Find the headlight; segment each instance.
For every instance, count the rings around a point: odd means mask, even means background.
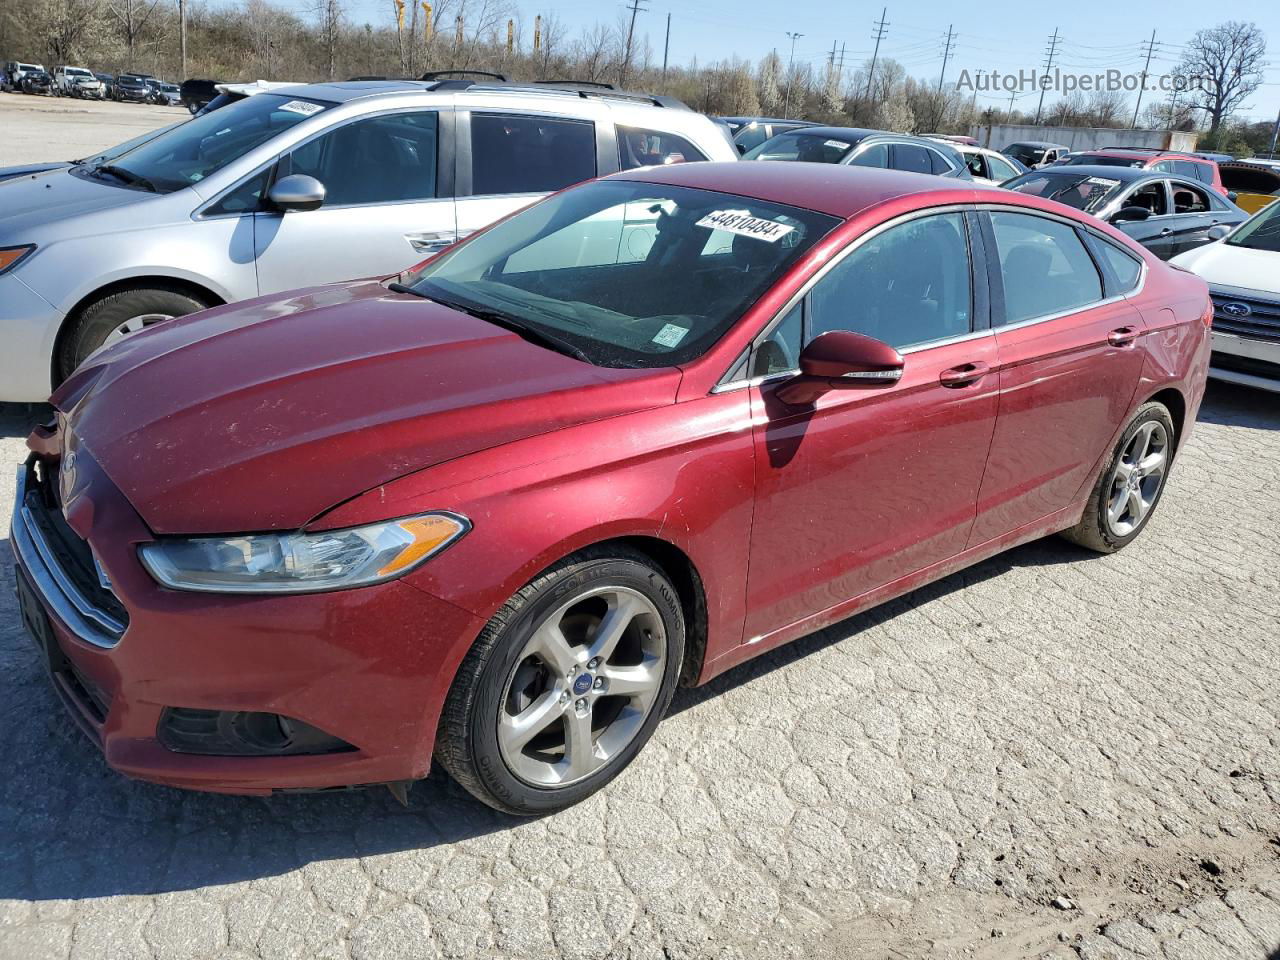
[[[470,522],[460,516],[445,512],[436,512],[360,527],[314,533],[290,533],[164,540],[144,545],[139,552],[145,566],[160,584],[180,590],[226,593],[299,593],[331,590],[368,585],[396,578],[456,541],[470,529]]]
[[[0,248],[0,274],[4,273],[15,266],[33,252],[36,248],[34,244]]]

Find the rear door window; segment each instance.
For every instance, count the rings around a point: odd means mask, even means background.
[[[472,113],[470,121],[471,132],[472,194],[478,196],[513,194],[533,194],[550,192],[593,178],[597,172],[595,125],[588,121],[513,114]]]
[[[929,151],[925,148],[914,144],[894,143],[892,147],[892,166],[896,169],[913,172],[932,173],[932,164]]]
[[[889,166],[889,149],[886,143],[876,143],[865,148],[849,161],[850,165],[870,167],[885,168]]]
[[[995,156],[983,155],[988,165],[990,179],[1001,181],[1012,178],[1017,175],[1017,171],[1009,164],[1003,160]]]
[[[931,168],[931,172],[938,175],[950,173],[955,169],[951,162],[939,152],[931,149],[927,150],[930,156]]]
[[[1070,312],[1102,299],[1102,282],[1097,268],[1074,228],[1062,222],[1031,214],[994,212],[990,216],[995,238],[1004,294],[1004,323],[1012,324],[1047,316]]]

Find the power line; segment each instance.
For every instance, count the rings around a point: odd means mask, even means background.
[[[1146,60],[1141,76],[1141,80],[1138,87],[1137,96],[1131,129],[1136,129],[1136,126],[1143,94],[1154,50],[1157,45],[1155,39],[1157,30],[1153,29],[1151,37],[1147,43]]]
[[[641,6],[642,0],[632,0],[629,7],[631,13],[624,54],[623,62],[620,69],[619,86],[625,88],[627,75],[630,65],[633,46],[633,39],[636,16],[639,12],[647,10],[647,7]]]
[[[944,49],[942,66],[938,84],[937,92],[940,96],[948,63],[954,49],[953,36],[953,23],[948,28],[947,36]]]
[[[887,14],[887,6],[882,9],[881,19],[874,22],[876,29],[874,36],[875,44],[873,55],[868,74],[866,100],[870,100],[873,78],[880,45],[884,37],[888,23],[885,18]]]

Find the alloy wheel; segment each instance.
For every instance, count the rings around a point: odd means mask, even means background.
[[[498,743],[503,760],[514,776],[536,787],[561,787],[581,780],[612,762],[638,734],[660,693],[667,654],[667,639],[662,618],[653,603],[640,592],[622,586],[603,586],[579,593],[544,617],[534,628],[506,682],[499,708]]]
[[[1118,537],[1127,537],[1141,525],[1155,504],[1167,472],[1169,452],[1168,434],[1164,426],[1156,420],[1148,420],[1140,426],[1122,452],[1113,469],[1107,500],[1106,520],[1112,534]]]
[[[107,346],[115,343],[153,324],[173,319],[173,315],[157,313],[147,313],[130,318],[112,330],[104,340],[101,346]]]

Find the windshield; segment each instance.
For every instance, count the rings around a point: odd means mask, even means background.
[[[246,153],[333,104],[265,94],[236,103],[216,112],[198,116],[122,155],[113,166],[127,175],[145,179],[160,193],[173,192],[199,182]]]
[[[1062,164],[1067,166],[1076,165],[1112,166],[1141,168],[1144,161],[1121,157],[1093,154],[1073,154]]]
[[[1052,172],[1045,170],[1031,172],[1001,184],[1004,188],[1056,201],[1086,212],[1095,212],[1103,207],[1119,186],[1120,180],[1069,172],[1062,168],[1055,168]]]
[[[1001,152],[1030,167],[1042,162],[1046,152],[1044,147],[1034,147],[1023,144],[1014,144],[1007,147]]]
[[[657,367],[685,363],[705,353],[799,256],[841,221],[803,209],[715,192],[622,180],[596,182],[561,193],[533,206],[442,255],[403,279],[416,293],[465,311],[495,314],[494,322],[513,321],[548,339],[566,343],[590,362],[602,366]]]
[[[92,76],[87,69],[69,67],[64,69],[64,74],[73,77],[81,77],[92,78]]]
[[[772,137],[742,156],[744,160],[795,160],[828,163],[838,163],[857,143],[852,139],[844,139],[834,135],[828,136],[800,130],[792,130]]]
[[[1274,201],[1234,231],[1225,242],[1227,244],[1261,251],[1280,252],[1280,201]]]

